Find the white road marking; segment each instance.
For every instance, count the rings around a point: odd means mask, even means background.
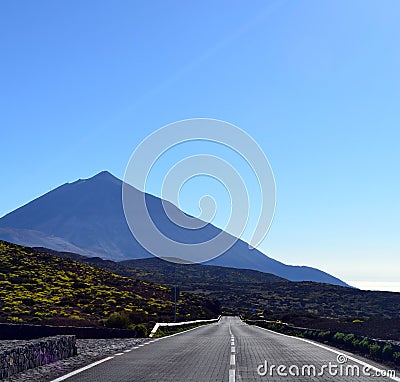
[[[115,356],[120,356],[124,354],[124,352],[120,352],[122,353],[116,353]]]
[[[269,332],[275,334],[296,339],[316,346],[329,351],[338,355],[340,355],[344,354],[343,352],[336,350],[315,342],[302,338],[288,335],[257,326],[257,327],[261,329]],[[347,360],[351,360],[360,364],[364,366],[366,366],[377,372],[381,372],[383,370],[356,358],[351,356],[346,353]],[[395,381],[400,382],[400,378],[388,376],[388,378],[389,378]]]
[[[114,358],[114,356],[109,356],[111,357],[108,357],[93,363],[81,368],[67,374],[63,376],[57,378],[51,381],[52,382],[60,382],[65,380],[71,377],[91,368]]]
[[[231,317],[229,320],[229,330],[231,342],[231,350],[230,361],[229,378],[229,382],[235,382],[236,380],[236,372],[235,367],[236,363],[235,350],[235,338],[232,331],[230,323],[231,321]]]
[[[123,351],[125,352],[123,353],[127,353],[132,351],[132,349],[128,349]]]

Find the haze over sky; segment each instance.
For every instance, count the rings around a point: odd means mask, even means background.
[[[400,1],[390,1],[210,1],[193,2],[177,1],[69,1],[3,1],[0,5],[1,86],[0,107],[2,183],[0,205],[0,216],[66,182],[89,177],[106,168],[121,179],[132,151],[148,134],[169,123],[187,118],[204,117],[225,120],[243,129],[257,141],[268,157],[275,175],[277,190],[277,206],[274,222],[260,249],[271,257],[287,263],[314,266],[347,281],[364,282],[363,286],[370,287],[380,281],[379,288],[399,289],[400,166]],[[224,198],[224,190],[210,180],[200,179],[187,187],[181,206],[190,213],[196,213],[198,194],[214,189],[219,198]],[[215,224],[222,226],[225,211],[219,202],[222,212]],[[149,190],[157,194],[157,180],[155,176]],[[250,196],[257,202],[257,190],[250,187]],[[253,201],[251,215],[257,214],[257,203]]]

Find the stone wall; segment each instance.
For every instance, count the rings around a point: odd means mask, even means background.
[[[116,329],[102,327],[98,328],[90,327],[56,326],[44,325],[18,324],[9,323],[0,323],[0,340],[27,340],[45,337],[49,337],[61,335],[74,335],[78,338],[82,339],[111,338],[133,338],[140,337],[136,330]]]
[[[0,380],[11,376],[15,374],[26,370],[32,368],[44,365],[73,356],[77,355],[76,340],[75,336],[72,335],[68,336],[58,336],[26,341],[0,341]]]

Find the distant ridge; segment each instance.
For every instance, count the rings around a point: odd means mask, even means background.
[[[121,201],[122,181],[105,170],[88,179],[80,179],[74,182],[65,184],[53,190],[8,214],[0,219],[0,239],[26,246],[50,248],[59,251],[73,252],[88,256],[96,256],[117,261],[153,257],[136,240],[131,233],[125,219]],[[244,269],[250,269],[274,274],[292,281],[313,281],[345,286],[349,285],[335,277],[317,269],[305,266],[289,266],[269,257],[257,250],[249,250],[247,243],[238,240],[232,247],[219,257],[209,261],[205,264]],[[145,194],[148,208],[154,222],[170,239],[184,240],[188,244],[203,242],[221,233],[221,230],[210,224],[196,230],[186,230],[176,226],[170,222],[163,209],[162,200],[152,195]],[[164,257],[173,257],[173,255],[166,253]],[[142,217],[136,216],[139,223]],[[142,193],[135,188],[134,192]]]

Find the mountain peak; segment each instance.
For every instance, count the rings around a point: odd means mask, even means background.
[[[105,171],[102,171],[90,178],[88,179],[98,179],[111,180],[116,181],[114,180],[120,181],[122,181],[108,171],[107,170],[103,170]]]
[[[98,181],[105,182],[111,182],[119,185],[123,182],[121,180],[106,170],[104,170],[100,172],[91,177],[82,179],[79,179],[69,184],[78,184],[95,181],[98,182]]]
[[[86,255],[95,256],[116,260],[151,257],[152,255],[139,243],[130,230],[126,221],[122,203],[122,181],[107,171],[102,171],[92,177],[63,185],[38,198],[10,213],[0,219],[0,239],[27,245],[46,247],[56,250],[75,252]],[[290,266],[270,258],[257,250],[249,251],[248,244],[238,239],[235,244],[219,257],[209,261],[206,265],[213,265],[255,270],[271,273],[293,281],[317,281],[347,286],[342,281],[326,273],[313,268]],[[172,240],[186,244],[196,244],[206,242],[219,235],[228,235],[212,225],[208,224],[197,230],[183,228],[171,221],[165,210],[162,200],[154,196],[146,200],[147,211],[155,225],[163,235]],[[132,206],[138,225],[146,218],[140,215],[141,211]],[[179,257],[172,253],[159,253],[160,257]],[[179,216],[179,210],[171,204],[173,216]]]

